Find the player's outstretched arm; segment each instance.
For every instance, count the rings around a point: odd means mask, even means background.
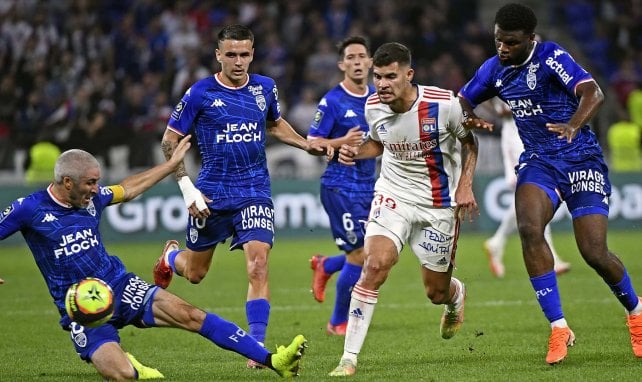
[[[330,143],[325,139],[308,141],[308,140],[297,133],[287,121],[283,118],[280,118],[276,121],[267,121],[267,130],[270,135],[282,142],[289,145],[303,150],[313,155],[326,155],[330,159],[334,156],[334,149]]]
[[[348,165],[353,165],[355,164],[354,160],[359,159],[373,158],[383,154],[383,143],[367,138],[360,146],[353,146],[345,144],[340,147],[339,152],[338,161],[343,164]]]
[[[204,196],[193,184],[187,173],[182,159],[177,165],[175,171],[175,175],[186,206],[189,212],[192,217],[205,219],[210,213],[207,203],[212,201]],[[177,148],[182,137],[178,134],[168,128],[164,133],[161,144],[161,148],[166,159],[169,161],[172,157]]]
[[[475,136],[470,132],[466,137],[460,139],[462,146],[462,170],[455,195],[455,200],[457,205],[455,209],[455,214],[463,221],[468,214],[468,218],[471,223],[475,216],[479,216],[479,209],[473,193],[473,185],[474,173],[478,156],[478,148]]]
[[[190,147],[190,134],[181,139],[169,160],[140,173],[132,175],[120,182],[120,186],[124,189],[124,196],[123,201],[128,201],[143,193],[175,170],[178,164],[181,163],[187,151]]]

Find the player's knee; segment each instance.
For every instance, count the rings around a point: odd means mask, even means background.
[[[195,284],[199,284],[205,277],[208,271],[204,271],[196,270],[188,273],[185,276],[190,283]]]

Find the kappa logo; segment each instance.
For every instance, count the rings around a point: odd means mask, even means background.
[[[344,117],[345,118],[352,118],[357,117],[357,115],[352,109],[348,109],[345,114]]]
[[[211,107],[219,107],[228,106],[220,99],[215,99],[210,106]]]
[[[498,88],[502,87],[503,85],[503,83],[501,79],[497,79],[496,84],[495,82],[495,87]]]
[[[556,49],[553,54],[554,54],[554,58],[556,58],[560,55],[565,53],[566,52],[560,49]]]
[[[46,222],[52,222],[58,220],[52,213],[46,213],[44,217],[41,221],[41,223]]]

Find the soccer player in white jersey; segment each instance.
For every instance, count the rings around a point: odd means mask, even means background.
[[[484,101],[497,96],[510,106],[524,147],[518,166],[515,202],[517,218],[525,265],[538,302],[551,328],[546,359],[547,364],[556,364],[567,358],[568,348],[574,344],[575,336],[564,315],[550,248],[544,239],[544,227],[548,224],[563,200],[572,217],[575,238],[581,255],[608,286],[626,311],[632,349],[635,356],[642,358],[642,301],[637,294],[627,270],[620,259],[608,249],[607,232],[611,184],[601,148],[596,137],[587,124],[597,113],[605,97],[592,75],[578,64],[564,48],[552,41],[537,42],[535,38],[536,17],[532,9],[522,4],[511,3],[500,7],[495,16],[494,36],[497,54],[483,63],[472,78],[459,92],[461,104],[469,116],[468,127],[490,127],[487,122],[476,118],[472,108]]]
[[[455,335],[463,323],[465,292],[464,284],[452,276],[458,237],[460,219],[468,215],[471,221],[478,208],[472,189],[473,177],[477,159],[477,147],[474,135],[462,126],[464,119],[461,107],[451,91],[412,83],[414,71],[411,67],[411,54],[407,47],[398,43],[385,43],[373,55],[373,77],[376,93],[369,97],[365,109],[370,135],[360,146],[341,145],[339,159],[343,164],[354,165],[354,160],[382,156],[381,173],[377,181],[365,237],[366,260],[361,277],[352,291],[344,351],[339,364],[329,376],[350,376],[356,372],[357,358],[365,339],[378,297],[379,289],[398,260],[403,246],[408,243],[421,264],[422,278],[426,294],[432,303],[445,305],[440,327],[441,337],[447,340]]]
[[[265,148],[268,133],[282,142],[314,154],[322,154],[327,143],[323,141],[308,141],[297,133],[281,115],[277,86],[272,78],[248,72],[254,51],[254,35],[247,26],[237,24],[224,27],[218,34],[217,60],[221,65],[221,70],[212,76],[197,81],[185,93],[175,108],[169,120],[161,144],[167,159],[181,137],[193,131],[197,139],[202,161],[196,185],[192,183],[182,163],[177,168],[176,177],[190,215],[187,225],[185,249],[180,249],[177,241],[169,240],[154,268],[154,283],[166,289],[175,273],[194,283],[199,283],[208,273],[216,246],[231,238],[230,249],[243,250],[249,283],[246,298],[245,310],[250,334],[260,343],[264,343],[270,314],[268,271],[268,256],[274,240],[274,211]],[[248,368],[261,368],[252,360],[248,360]],[[329,155],[335,151],[330,146]]]
[[[501,146],[504,169],[504,177],[506,184],[511,190],[515,189],[517,178],[515,170],[524,147],[519,137],[516,124],[511,112],[507,105],[498,98],[494,98],[491,103],[501,122]],[[507,240],[510,235],[517,231],[516,211],[513,197],[502,218],[500,224],[494,234],[484,242],[483,248],[488,258],[491,271],[497,278],[503,278],[505,274],[505,267],[503,262],[504,252]],[[554,269],[557,275],[570,271],[570,264],[562,260],[555,250],[549,223],[546,227],[544,234],[553,256],[554,262]]]

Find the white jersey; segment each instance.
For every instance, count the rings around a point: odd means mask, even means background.
[[[370,139],[381,142],[384,147],[380,176],[375,185],[375,191],[389,193],[409,203],[432,207],[448,207],[456,205],[454,195],[461,171],[461,153],[457,140],[471,133],[462,126],[463,116],[461,106],[451,91],[431,86],[416,85],[418,89],[418,97],[410,110],[404,113],[395,113],[386,105],[380,102],[378,95],[374,94],[368,98],[365,108],[365,114],[370,130]]]
[[[524,147],[519,135],[516,123],[511,114],[506,115],[506,110],[508,107],[504,102],[497,98],[492,101],[496,111],[501,117],[501,145],[505,179],[506,183],[512,187],[516,186],[517,177],[515,172],[515,168],[518,164],[520,155],[524,151]]]

